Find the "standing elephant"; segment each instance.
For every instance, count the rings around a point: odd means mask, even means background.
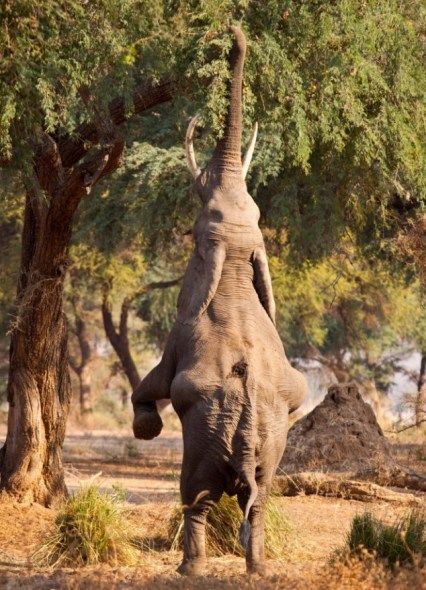
[[[181,574],[201,574],[205,566],[205,523],[209,509],[224,494],[237,495],[244,517],[239,536],[246,549],[247,571],[260,573],[264,571],[264,527],[265,505],[275,472],[284,451],[288,426],[288,414],[300,406],[307,390],[305,378],[289,364],[275,326],[275,305],[263,238],[258,225],[259,209],[247,190],[245,179],[256,139],[256,126],[243,164],[241,159],[242,110],[241,106],[243,67],[246,48],[245,36],[239,28],[232,27],[234,40],[229,59],[232,75],[229,91],[229,104],[223,136],[218,142],[209,164],[202,171],[197,167],[192,142],[196,120],[190,122],[186,139],[187,160],[203,207],[194,226],[195,248],[187,268],[178,302],[178,314],[159,364],[147,375],[133,394],[134,420],[133,427],[136,438],[149,439],[159,435],[163,424],[155,406],[155,400],[170,398],[182,424],[184,447],[181,480],[181,494],[184,507],[184,559],[178,570]]]

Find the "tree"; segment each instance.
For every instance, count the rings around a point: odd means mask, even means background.
[[[161,348],[175,312],[176,289],[192,240],[186,235],[187,223],[180,225],[180,217],[185,210],[191,215],[192,206],[183,151],[175,147],[168,149],[156,149],[148,143],[133,142],[133,137],[141,134],[136,123],[128,133],[126,159],[121,168],[111,179],[107,191],[98,190],[86,204],[78,221],[73,241],[73,272],[77,272],[93,299],[93,293],[101,293],[101,310],[105,333],[119,359],[122,368],[133,391],[141,380],[131,348],[129,329],[129,319],[133,310],[145,323],[142,338],[158,352]],[[167,224],[161,225],[156,218],[159,211],[170,207],[170,192],[179,193],[179,207],[171,214]],[[144,210],[135,215],[135,207],[139,207],[139,200],[145,204]],[[113,308],[118,307],[119,320],[114,323]],[[156,126],[150,122],[151,137],[155,138]],[[155,305],[162,300],[170,302],[165,305]],[[137,172],[144,167],[142,179]]]
[[[129,343],[128,328],[128,319],[130,308],[135,299],[156,289],[167,289],[178,284],[181,278],[164,281],[160,281],[146,284],[133,298],[129,297],[125,297],[121,303],[119,327],[115,327],[110,306],[108,299],[108,292],[105,290],[102,305],[102,315],[105,332],[110,342],[120,361],[123,370],[133,390],[140,384],[140,376],[132,356]]]
[[[18,498],[49,504],[66,494],[62,464],[62,447],[70,398],[66,323],[62,308],[63,287],[68,263],[68,252],[74,216],[80,201],[89,194],[94,185],[118,166],[124,145],[115,125],[125,120],[125,100],[114,101],[104,111],[94,100],[101,94],[97,84],[108,82],[108,63],[123,63],[123,54],[129,39],[123,32],[124,19],[132,15],[130,3],[116,10],[113,3],[101,2],[85,11],[79,3],[68,4],[65,10],[60,4],[24,2],[3,5],[1,48],[5,55],[1,96],[3,105],[2,156],[13,166],[21,165],[26,194],[22,242],[20,277],[18,283],[18,313],[11,340],[8,391],[9,410],[7,438],[0,455],[1,487]],[[149,86],[134,93],[134,110],[141,112],[170,98],[170,86]],[[67,136],[65,131],[75,120],[75,110],[83,105],[94,116],[93,123],[82,123],[76,136]],[[31,147],[31,132],[36,138],[31,167],[27,153]],[[101,146],[87,152],[87,141]],[[95,8],[105,12],[101,18]],[[142,32],[136,26],[131,33]],[[148,17],[145,25],[151,29]]]
[[[86,298],[99,302],[105,334],[117,356],[122,370],[133,391],[140,382],[140,376],[131,347],[131,334],[129,334],[129,318],[136,309],[140,318],[146,322],[147,318],[139,312],[142,303],[153,291],[166,290],[178,284],[180,278],[158,280],[160,274],[166,275],[177,274],[179,270],[178,256],[174,256],[174,269],[159,255],[149,257],[144,235],[140,230],[140,224],[130,223],[129,204],[123,196],[125,182],[121,178],[119,182],[111,182],[107,202],[101,192],[96,193],[78,222],[71,251],[72,265],[72,275],[78,276],[80,291],[84,290]],[[143,334],[136,334],[140,341],[150,330],[151,321],[147,321]],[[116,305],[119,309],[119,322],[114,322],[113,309]]]
[[[18,172],[26,193],[16,324],[13,330],[8,394],[10,403],[8,437],[0,458],[1,486],[18,497],[49,503],[64,493],[61,450],[69,397],[69,379],[67,369],[67,331],[62,312],[63,285],[68,265],[68,252],[76,211],[94,186],[118,166],[123,145],[118,129],[131,113],[157,108],[145,123],[152,133],[149,144],[141,141],[133,186],[137,188],[129,205],[127,219],[143,227],[145,244],[171,250],[191,224],[194,206],[181,189],[183,176],[177,175],[179,191],[173,190],[180,159],[185,113],[193,114],[202,103],[205,124],[219,135],[227,106],[225,57],[231,40],[223,31],[224,19],[240,20],[251,45],[246,71],[245,120],[258,119],[262,131],[250,185],[261,209],[263,224],[272,227],[270,247],[284,237],[290,248],[292,263],[324,256],[337,249],[348,227],[363,249],[389,258],[396,235],[421,211],[425,186],[423,137],[424,89],[423,50],[419,30],[421,3],[378,0],[360,5],[349,0],[301,2],[270,0],[264,3],[179,1],[94,0],[89,3],[21,0],[1,4],[0,158],[3,164]],[[180,97],[168,111],[157,107],[179,93]],[[209,151],[208,140],[202,140],[206,156]],[[171,163],[158,173],[158,164]],[[146,196],[138,204],[141,190]],[[145,151],[151,158],[139,158]]]
[[[355,379],[360,383],[366,394],[374,399],[377,390],[386,393],[392,384],[395,373],[403,370],[402,361],[420,346],[425,320],[422,304],[422,289],[416,276],[406,267],[396,271],[394,266],[385,261],[376,260],[372,261],[365,257],[361,249],[355,247],[353,241],[348,240],[334,255],[317,263],[307,262],[297,269],[291,267],[288,261],[289,252],[273,259],[271,266],[277,303],[279,328],[287,344],[290,356],[297,360],[313,360],[330,370],[338,382],[346,382]]]
[[[91,375],[90,370],[90,364],[92,360],[92,347],[88,333],[87,325],[82,308],[81,301],[74,295],[71,300],[73,309],[74,319],[74,325],[70,331],[75,335],[78,345],[80,356],[78,360],[70,354],[68,359],[70,366],[78,378],[79,388],[79,394],[80,412],[82,416],[92,412]]]

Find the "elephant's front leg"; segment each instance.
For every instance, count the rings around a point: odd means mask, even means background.
[[[181,574],[186,575],[201,575],[204,571],[206,564],[205,539],[205,529],[207,516],[210,506],[204,504],[200,504],[192,508],[187,508],[184,513],[184,553],[183,560],[177,571]]]
[[[157,409],[156,401],[158,400],[170,398],[170,386],[174,376],[175,366],[169,345],[166,350],[160,363],[150,371],[134,391],[132,397],[132,401],[134,412],[133,430],[135,438],[147,440],[152,439],[160,434],[163,426],[162,420]]]

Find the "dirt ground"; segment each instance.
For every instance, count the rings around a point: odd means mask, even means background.
[[[180,577],[175,571],[180,559],[180,552],[152,549],[142,552],[137,567],[89,567],[76,569],[40,570],[31,565],[31,557],[54,520],[55,512],[38,506],[23,506],[0,501],[0,588],[68,589],[93,588],[239,588],[296,588],[351,588],[355,589],[426,588],[426,580],[421,571],[399,570],[391,574],[379,565],[330,565],[330,555],[343,543],[354,515],[367,510],[390,522],[407,509],[382,502],[365,503],[340,499],[301,495],[278,499],[291,525],[290,539],[281,560],[268,562],[270,575],[266,580],[245,576],[243,559],[231,556],[210,559],[206,577],[192,581]],[[157,440],[149,442],[136,441],[128,434],[114,434],[98,431],[90,433],[74,431],[67,436],[65,447],[66,477],[69,490],[74,491],[84,482],[93,479],[103,488],[110,489],[117,483],[126,488],[128,513],[137,533],[148,547],[155,547],[155,539],[167,530],[168,518],[179,501],[179,477],[182,445],[180,432],[165,431]],[[393,441],[399,462],[426,475],[426,446],[421,439]]]

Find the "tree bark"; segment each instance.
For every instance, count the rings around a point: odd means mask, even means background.
[[[420,426],[426,417],[426,352],[422,352],[420,372],[418,382],[418,386],[416,399],[415,406],[415,414],[416,426]]]
[[[62,463],[62,447],[70,399],[70,383],[68,371],[67,326],[62,307],[64,275],[67,264],[68,243],[71,235],[71,219],[64,217],[61,222],[52,210],[35,212],[33,204],[34,195],[29,192],[26,201],[22,243],[21,271],[18,288],[18,316],[11,337],[8,396],[9,407],[7,439],[0,455],[1,487],[18,499],[50,505],[54,500],[63,497],[66,493]]]

